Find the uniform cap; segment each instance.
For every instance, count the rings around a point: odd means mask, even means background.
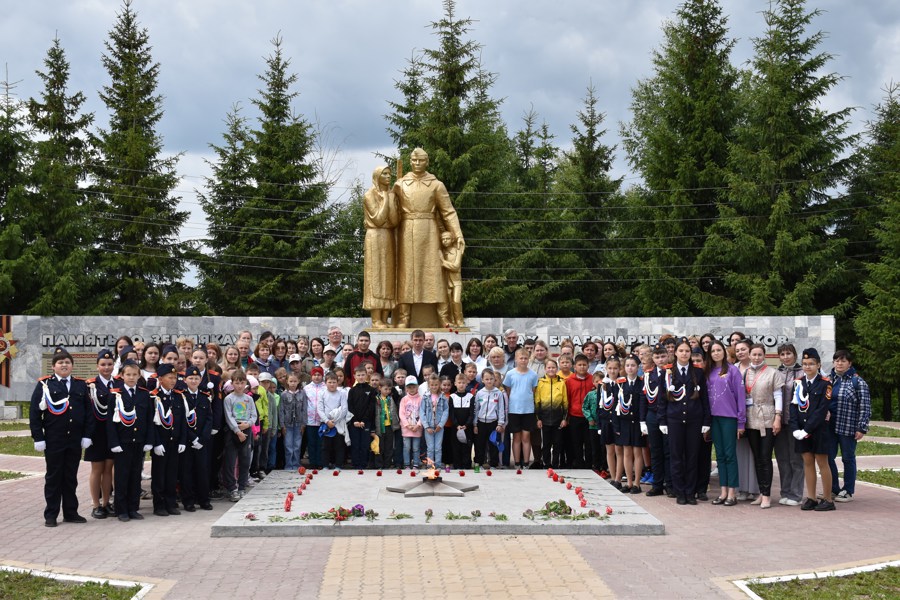
[[[109,349],[104,348],[97,352],[97,360],[106,359],[113,359],[114,357],[112,351]]]
[[[813,359],[817,361],[821,361],[820,356],[818,352],[815,348],[808,348],[803,350],[802,355],[802,359]]]
[[[161,378],[167,374],[175,372],[175,366],[167,363],[163,363],[158,366],[156,371],[157,377]]]
[[[60,346],[54,350],[52,361],[52,365],[59,361],[67,359],[74,362],[72,356],[64,347]]]
[[[201,375],[199,368],[193,365],[190,366],[185,369],[185,377],[195,376],[200,377]]]

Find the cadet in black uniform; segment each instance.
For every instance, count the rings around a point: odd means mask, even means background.
[[[826,420],[832,392],[832,383],[820,373],[820,357],[816,349],[808,348],[803,351],[801,365],[805,376],[796,380],[794,384],[794,392],[790,407],[790,424],[795,440],[795,451],[802,454],[807,495],[805,502],[801,506],[801,510],[831,511],[836,509],[832,497],[832,475],[827,461],[831,439],[831,433]],[[823,489],[823,499],[816,503],[816,467],[817,463],[821,474]]]
[[[181,497],[185,510],[192,512],[196,510],[195,503],[205,510],[212,510],[209,497],[209,467],[210,463],[209,450],[211,442],[212,418],[212,410],[209,392],[200,388],[202,377],[200,370],[197,366],[192,365],[186,368],[184,380],[187,388],[182,392],[184,404],[186,439],[190,446],[180,455],[179,478],[181,485]]]
[[[150,393],[153,404],[153,425],[151,433],[151,441],[153,448],[151,471],[151,487],[153,498],[154,514],[158,516],[176,515],[180,514],[176,504],[176,491],[179,459],[177,455],[186,450],[186,431],[183,396],[181,392],[175,388],[178,378],[174,365],[166,363],[159,366],[157,373],[158,386]]]
[[[31,397],[30,412],[30,425],[35,450],[45,452],[46,471],[44,492],[46,503],[44,517],[46,527],[56,527],[61,504],[64,522],[83,523],[87,520],[78,514],[78,501],[76,493],[78,468],[83,449],[90,447],[95,420],[92,414],[87,386],[83,379],[72,376],[73,359],[66,349],[57,347],[51,360],[54,374],[40,378]]]
[[[636,494],[641,493],[640,480],[643,469],[643,436],[640,428],[639,411],[643,387],[643,379],[637,375],[639,362],[637,356],[631,355],[624,360],[625,376],[618,379],[620,393],[612,421],[614,429],[617,459],[616,479],[620,481],[622,472],[626,475],[627,485],[620,491]]]
[[[697,470],[702,436],[710,430],[711,418],[705,372],[691,364],[691,345],[683,336],[678,342],[675,349],[676,361],[666,372],[666,385],[661,400],[659,426],[662,433],[668,435],[672,473],[672,482],[678,505],[696,505]]]
[[[666,393],[664,366],[667,362],[668,352],[663,344],[656,344],[652,351],[653,359],[655,366],[653,370],[644,372],[644,380],[643,395],[640,408],[640,425],[642,433],[647,436],[650,449],[650,458],[652,477],[651,490],[647,492],[646,496],[657,496],[665,493],[664,486],[671,491],[671,473],[668,440],[659,429],[659,406],[663,403],[658,399]]]
[[[144,387],[140,387],[141,370],[138,364],[132,361],[126,361],[122,366],[119,373],[121,379],[114,388],[110,390],[109,417],[105,423],[110,450],[113,456],[116,500],[115,507],[117,518],[121,521],[126,522],[132,519],[140,520],[144,517],[138,512],[141,493],[141,477],[143,466],[144,453],[152,448],[149,437],[151,431],[153,414],[153,404],[149,393]]]
[[[92,463],[89,484],[92,501],[92,518],[102,519],[115,514],[110,504],[110,498],[113,485],[113,458],[108,441],[106,422],[110,416],[110,389],[116,386],[111,378],[114,365],[113,352],[106,348],[97,353],[97,376],[87,380],[87,384],[95,423],[91,446],[85,450],[84,460]]]

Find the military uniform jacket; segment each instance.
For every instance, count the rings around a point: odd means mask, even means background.
[[[209,396],[211,411],[211,428],[218,431],[223,429],[224,417],[224,408],[222,390],[222,382],[220,373],[216,371],[205,370],[202,375],[200,384],[197,390],[206,392]],[[206,442],[201,441],[204,445]]]
[[[127,444],[134,444],[143,446],[151,443],[150,434],[152,428],[153,408],[150,393],[144,388],[139,386],[134,389],[133,396],[127,392],[123,383],[110,390],[109,417],[106,422],[108,442],[110,448]],[[121,399],[121,406],[117,405],[117,394]],[[120,411],[117,418],[116,411]]]
[[[669,392],[665,372],[661,378],[658,399],[660,405],[658,413],[660,425],[665,426],[673,423],[711,425],[711,415],[708,396],[706,377],[702,370],[692,365],[688,366],[686,376],[682,376],[679,365],[675,364],[671,368],[671,382],[675,388],[675,392]]]
[[[632,384],[627,381],[619,384],[622,393],[622,397],[616,401],[615,408],[613,412],[612,422],[615,430],[620,431],[623,424],[638,422],[640,404],[643,398],[643,378],[638,376]]]
[[[641,398],[639,409],[639,418],[640,422],[646,422],[648,414],[658,415],[659,399],[661,391],[665,393],[664,379],[659,368],[655,367],[652,371],[648,371],[644,373],[642,381]]]
[[[29,415],[32,437],[35,442],[46,441],[48,451],[70,447],[80,447],[81,439],[91,437],[95,426],[95,419],[93,415],[87,385],[83,379],[70,376],[70,387],[67,392],[66,385],[53,374],[39,379],[31,398]],[[44,399],[44,383],[49,393],[49,399]],[[46,408],[41,408],[41,401],[45,400]]]
[[[192,445],[195,440],[205,446],[210,442],[213,421],[212,408],[210,395],[199,388],[196,394],[186,390],[182,393],[183,398],[187,405],[185,416],[186,438],[188,443]],[[189,411],[194,411],[193,417]]]
[[[160,386],[150,392],[153,418],[153,425],[151,431],[151,442],[154,446],[178,444],[185,445],[187,437],[183,393],[177,389],[173,389],[167,395]]]
[[[790,412],[790,423],[792,431],[804,430],[809,434],[813,434],[819,428],[825,425],[832,391],[832,385],[830,380],[818,373],[810,383],[804,376],[795,381],[794,393],[791,399]]]
[[[108,388],[99,376],[87,379],[86,384],[89,388],[92,384],[96,391],[97,402],[94,402],[89,393],[93,414],[96,421],[95,427],[99,428],[102,427],[105,429],[105,423],[107,419],[111,417],[110,409],[114,403],[110,391],[116,384],[115,380],[110,380]]]

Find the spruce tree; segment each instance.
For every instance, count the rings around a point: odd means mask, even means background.
[[[634,287],[622,300],[623,309],[632,314],[690,315],[705,310],[699,299],[703,291],[709,291],[710,282],[702,266],[695,268],[697,251],[702,248],[704,232],[715,216],[719,189],[725,185],[729,138],[735,125],[735,85],[737,74],[729,60],[734,41],[728,36],[727,20],[716,0],[688,0],[676,10],[674,19],[663,25],[664,42],[661,48],[653,52],[654,75],[639,82],[632,92],[632,121],[621,128],[623,143],[629,162],[643,178],[643,189],[627,194],[625,207],[635,218],[622,220],[625,210],[617,211],[619,222],[610,223],[621,237],[631,240],[635,248],[621,277]]]
[[[258,77],[264,85],[252,102],[259,112],[256,128],[249,129],[235,116],[230,116],[224,146],[216,149],[218,159],[204,207],[210,217],[210,254],[203,272],[206,300],[217,313],[237,315],[260,314],[277,315],[314,314],[321,292],[321,282],[329,277],[329,269],[323,263],[323,251],[329,241],[325,227],[329,220],[326,184],[321,182],[311,156],[314,135],[308,122],[293,112],[293,103],[299,94],[294,88],[299,76],[289,72],[290,61],[284,56],[281,37],[272,40],[273,52],[266,60],[266,71]]]
[[[729,148],[727,199],[719,204],[719,216],[697,261],[725,285],[709,303],[710,311],[738,314],[812,314],[833,309],[842,301],[831,292],[844,278],[843,243],[829,232],[834,214],[827,206],[828,190],[843,179],[847,161],[840,157],[854,139],[845,133],[851,108],[829,113],[821,107],[823,97],[838,84],[840,76],[826,71],[831,55],[817,50],[824,36],[823,32],[805,33],[819,11],[806,12],[803,0],[778,0],[764,15],[768,29],[763,37],[755,40],[755,54],[744,90],[743,117]]]
[[[175,169],[179,157],[164,155],[162,139],[156,129],[163,115],[163,98],[157,91],[160,64],[153,61],[148,31],[139,25],[131,0],[125,0],[106,42],[102,62],[111,82],[102,88],[100,96],[109,111],[109,125],[94,135],[94,143],[99,156],[93,167],[96,218],[102,221],[98,262],[101,278],[95,293],[98,311],[107,314],[175,314],[186,310],[179,300],[184,291],[180,280],[186,269],[185,256],[188,250],[179,240],[179,230],[187,218],[187,213],[176,209],[180,199],[172,195],[179,179]]]
[[[28,215],[29,207],[27,188],[33,143],[32,133],[26,122],[24,107],[14,94],[16,83],[8,81],[8,77],[0,85],[2,96],[0,100],[0,294],[4,299],[4,311],[10,314],[20,314],[26,311],[30,300],[27,292],[34,279],[32,258],[27,252],[26,240],[21,222]]]
[[[883,419],[893,419],[891,396],[900,378],[900,353],[897,349],[896,332],[900,330],[900,93],[900,86],[891,84],[882,103],[875,108],[875,120],[869,123],[867,133],[868,142],[858,151],[856,166],[851,179],[850,192],[859,196],[857,203],[880,207],[879,217],[869,234],[876,244],[875,254],[867,265],[867,273],[862,285],[863,295],[858,313],[853,322],[858,341],[853,346],[858,366],[864,370],[866,379],[882,392]]]
[[[89,219],[86,197],[82,190],[87,156],[86,135],[93,118],[93,114],[82,114],[81,109],[86,97],[80,92],[69,95],[69,64],[59,40],[55,38],[44,61],[46,72],[36,72],[45,85],[39,99],[32,98],[27,102],[30,123],[38,138],[35,144],[34,162],[30,171],[28,201],[28,216],[20,221],[27,247],[25,254],[31,256],[33,276],[20,283],[32,283],[26,293],[28,305],[24,312],[35,314],[90,314],[95,310],[89,294],[96,280],[96,273],[93,269],[94,246],[98,231],[97,224]]]

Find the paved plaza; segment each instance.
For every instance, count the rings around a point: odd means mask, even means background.
[[[797,507],[776,506],[766,511],[745,502],[731,508],[702,503],[697,506],[679,506],[665,497],[628,496],[628,501],[664,525],[664,535],[533,535],[499,534],[433,535],[419,514],[403,528],[421,525],[423,536],[407,530],[396,536],[387,531],[358,536],[212,537],[212,527],[237,505],[218,500],[213,509],[163,518],[152,516],[148,500],[141,503],[145,521],[122,523],[110,518],[81,525],[62,523],[55,530],[43,527],[43,458],[0,455],[0,469],[32,473],[36,477],[0,483],[0,521],[3,533],[0,548],[0,564],[153,583],[149,598],[183,599],[230,598],[522,598],[745,598],[731,580],[867,564],[900,558],[900,492],[860,483],[853,502],[839,505],[834,513],[801,513]],[[859,457],[859,468],[900,468],[900,456]],[[81,464],[79,491],[82,515],[89,516],[88,464]],[[345,485],[375,477],[344,471]],[[502,510],[503,493],[496,492],[494,510]],[[443,521],[444,510],[435,508],[435,521]],[[292,515],[299,510],[295,498]]]

